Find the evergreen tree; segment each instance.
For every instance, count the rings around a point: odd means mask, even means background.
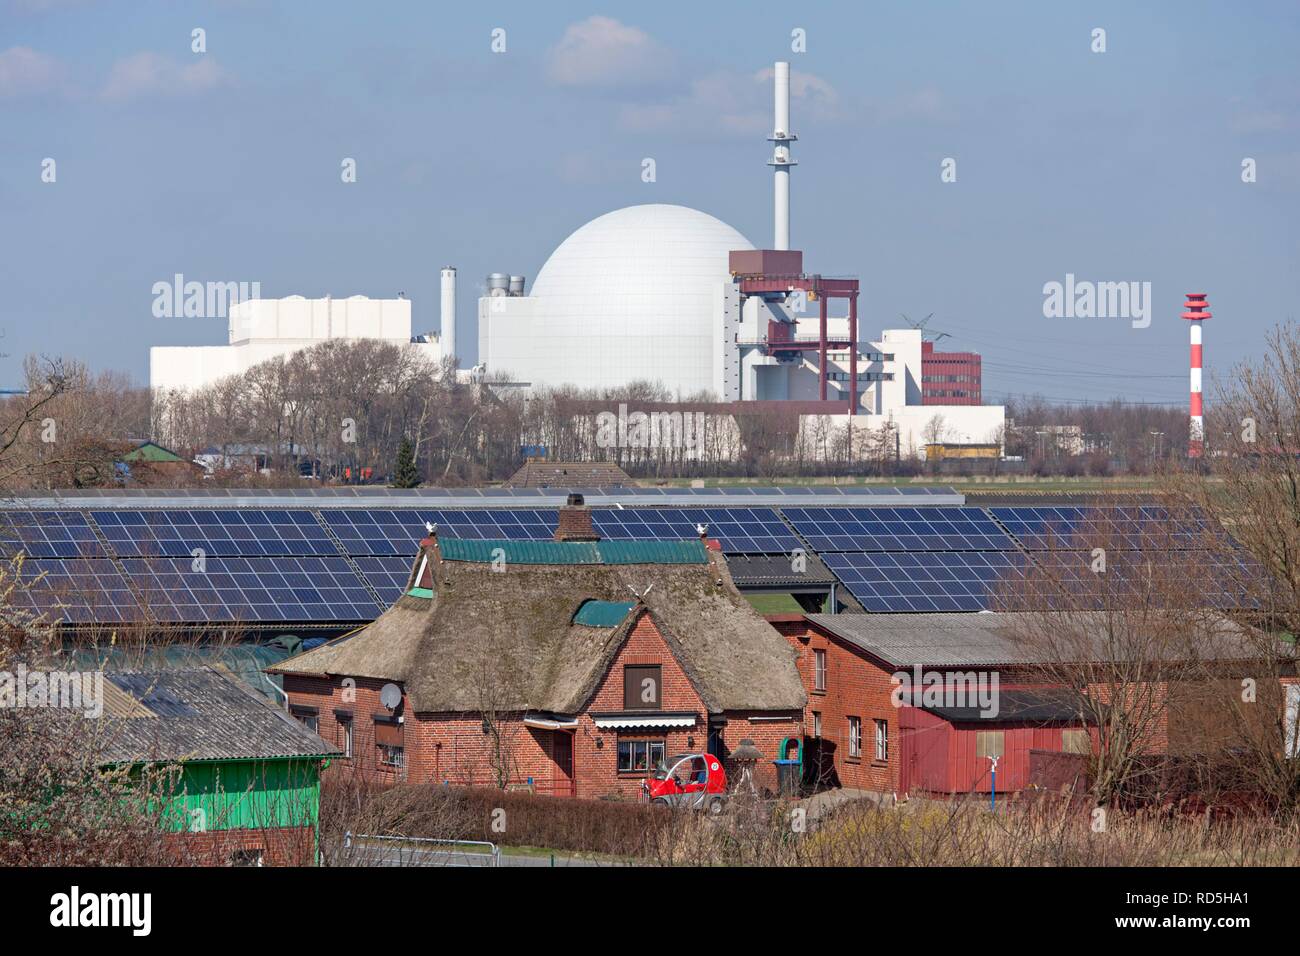
[[[392,486],[398,488],[416,488],[420,483],[420,478],[415,460],[413,447],[409,439],[403,439],[398,449],[392,482]]]

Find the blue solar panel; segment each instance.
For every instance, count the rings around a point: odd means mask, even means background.
[[[7,511],[0,513],[0,554],[13,555],[20,551],[33,558],[91,558],[107,556],[85,516],[77,511]]]
[[[1016,551],[1015,542],[978,507],[879,507],[874,508],[784,508],[783,513],[813,549],[820,552],[881,551],[888,552],[923,551]]]
[[[128,511],[94,511],[92,516],[115,552],[122,557],[190,557],[198,549],[207,557],[302,556],[338,556],[338,549],[309,510],[205,509],[201,510]]]
[[[411,559],[407,557],[362,557],[355,558],[356,563],[367,582],[378,592],[385,602],[392,603],[402,594],[411,571]]]
[[[1140,506],[1117,506],[995,507],[988,510],[1026,549],[1033,551],[1100,547],[1136,550],[1202,549],[1208,545],[1210,525],[1202,516],[1194,514],[1173,514],[1162,506],[1144,505]]]
[[[550,540],[553,536],[559,516],[554,509],[477,509],[453,510],[402,509],[341,509],[322,513],[331,530],[338,538],[349,556],[402,556],[409,559],[426,531],[426,522],[434,524],[440,536],[477,540]]]
[[[263,623],[271,622],[354,621],[371,620],[381,612],[368,590],[343,557],[224,558],[208,558],[201,570],[196,570],[192,560],[163,558],[125,559],[123,565],[141,592],[146,605],[158,620],[171,623],[232,622]]]
[[[773,508],[642,508],[629,509],[601,509],[593,511],[593,523],[602,537],[613,540],[636,539],[671,540],[693,539],[698,537],[697,525],[706,525],[708,537],[717,539],[725,553],[788,553],[803,546]]]
[[[124,578],[110,559],[29,559],[24,562],[20,578],[24,586],[13,590],[7,600],[28,611],[42,613],[46,622],[89,623],[124,623],[140,619],[138,605]]]
[[[1056,608],[1093,610],[1129,606],[1194,606],[1227,609],[1259,606],[1258,589],[1264,580],[1261,567],[1248,553],[1199,551],[1135,550],[1106,549],[1103,559],[1092,551],[1068,551],[1058,550],[1034,552],[1032,558],[1041,570],[1033,578],[1029,602]],[[1013,603],[1024,598],[1018,594],[1012,596]]]
[[[823,555],[823,560],[868,612],[924,612],[989,610],[998,590],[1023,578],[1026,558],[1018,552],[925,552],[921,553],[831,553]]]

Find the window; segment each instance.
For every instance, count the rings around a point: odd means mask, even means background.
[[[353,722],[351,714],[345,715],[336,715],[339,729],[339,737],[338,742],[345,758],[353,758]]]
[[[665,740],[619,740],[617,747],[618,757],[618,773],[649,773],[665,758]]]
[[[381,765],[394,768],[401,768],[405,766],[403,727],[396,719],[385,715],[374,715],[374,740],[379,753]]]
[[[250,848],[248,849],[238,849],[233,851],[230,856],[230,865],[234,867],[263,867],[263,851],[259,848]]]
[[[319,720],[318,709],[313,707],[291,706],[290,711],[291,715],[313,733],[318,732]]]
[[[826,652],[823,650],[814,650],[814,690],[822,692],[826,691]]]
[[[976,758],[1002,757],[1004,752],[1004,731],[984,731],[976,733]]]
[[[821,738],[822,734],[822,716],[820,711],[813,711],[813,738]]]
[[[660,706],[661,667],[657,665],[626,665],[624,669],[624,706],[626,710],[657,710]]]
[[[851,757],[861,757],[861,719],[858,717],[848,716],[848,755]]]
[[[1086,729],[1064,729],[1062,733],[1062,752],[1066,753],[1085,754],[1091,753],[1091,741],[1089,733]]]
[[[874,759],[879,762],[886,762],[888,759],[888,725],[887,720],[881,719],[874,720],[875,730],[875,754]]]

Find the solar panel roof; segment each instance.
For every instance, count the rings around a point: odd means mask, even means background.
[[[1016,551],[1016,544],[982,509],[962,507],[879,507],[873,508],[784,508],[783,513],[813,549],[824,552],[881,551]]]
[[[1026,557],[1018,552],[840,553],[823,554],[823,560],[868,612],[990,611],[997,590],[1024,578]]]

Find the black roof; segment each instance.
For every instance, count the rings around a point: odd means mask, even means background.
[[[835,583],[836,579],[819,557],[809,551],[804,556],[804,571],[796,572],[793,568],[793,561],[790,555],[730,554],[726,556],[728,568],[736,585],[743,588],[781,586],[795,588],[803,586],[824,589]]]
[[[173,670],[108,672],[104,673],[103,756],[106,763],[130,763],[181,760],[217,760],[328,756],[340,752],[271,702],[253,692],[234,676],[216,668],[203,667]]]
[[[998,711],[985,716],[985,711],[979,706],[948,707],[942,706],[927,706],[923,699],[917,700],[917,706],[955,723],[976,722],[999,722],[1041,724],[1056,722],[1081,722],[1090,712],[1090,704],[1075,692],[1063,689],[1017,690],[999,690],[994,697]]]

